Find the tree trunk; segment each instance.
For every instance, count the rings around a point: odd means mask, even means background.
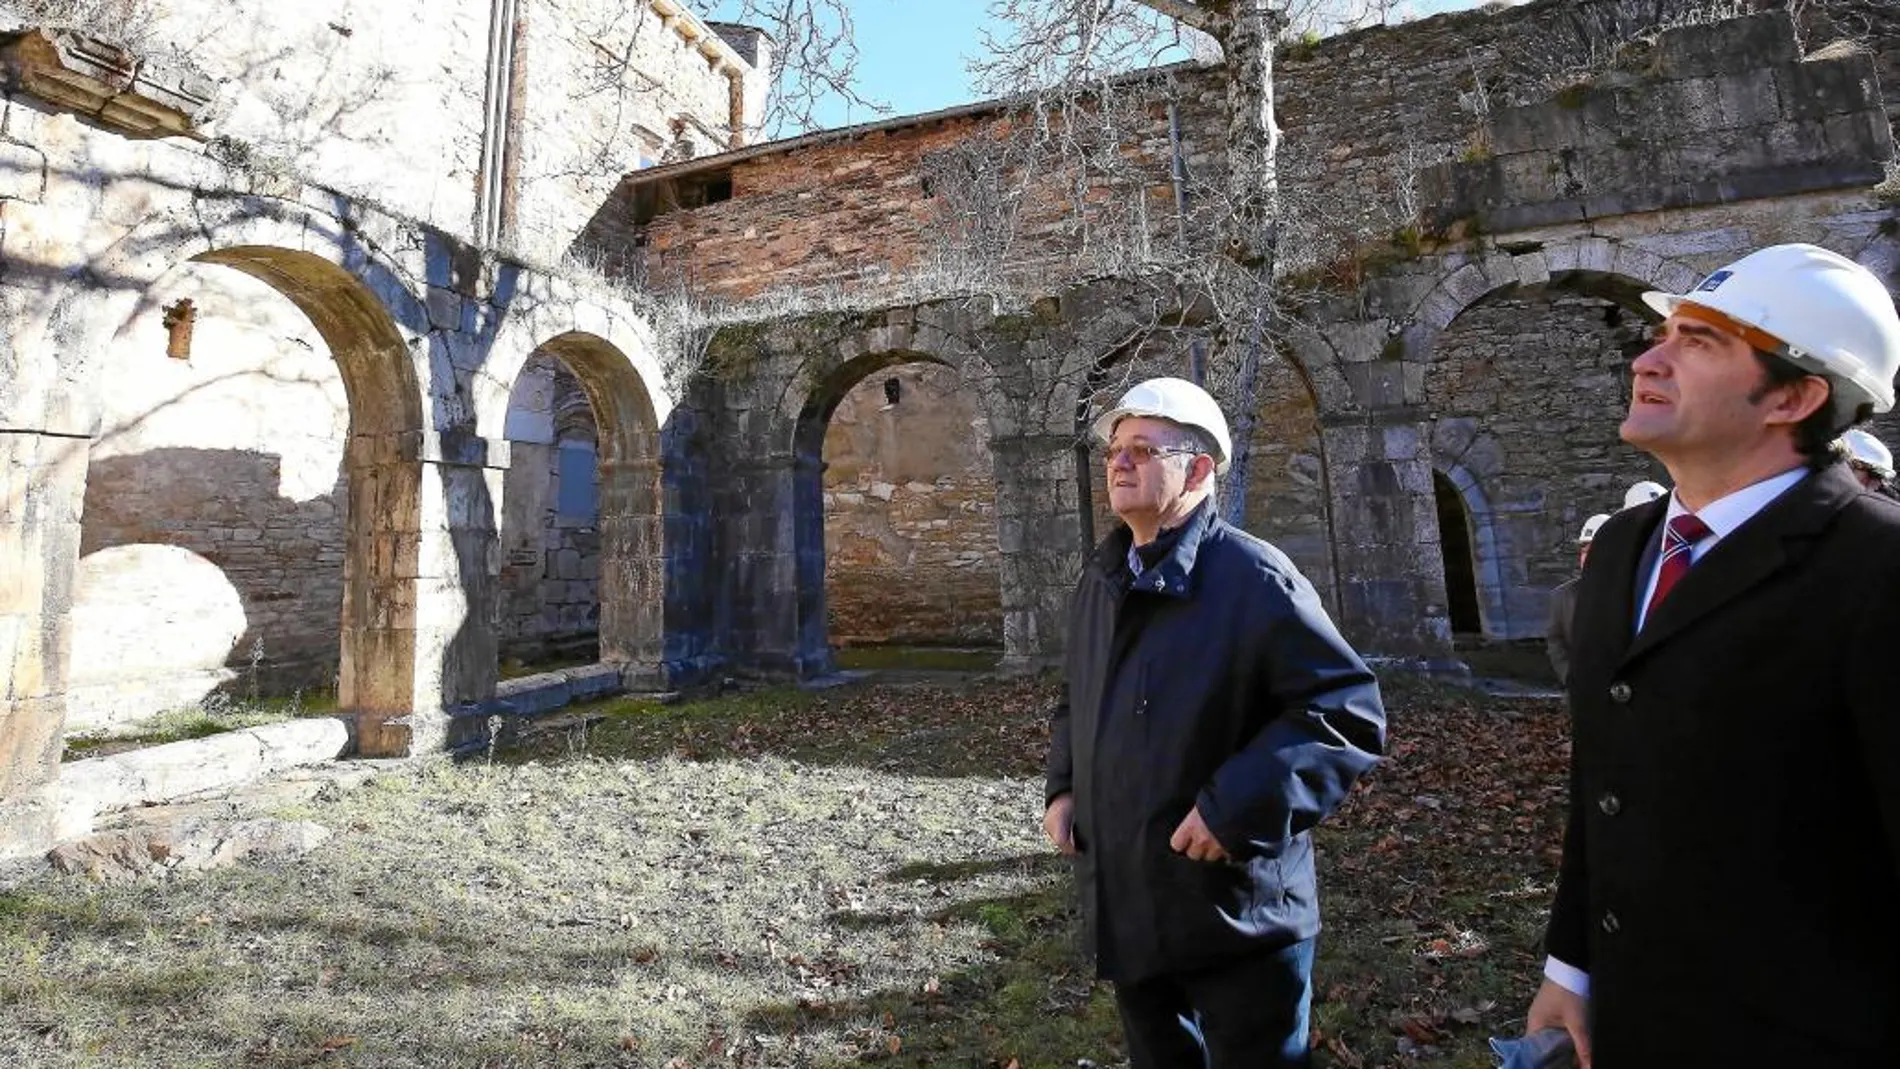
[[[1280,133],[1274,116],[1273,45],[1284,18],[1270,0],[1233,0],[1230,15],[1210,28],[1222,48],[1228,70],[1229,142],[1228,191],[1232,206],[1227,254],[1233,261],[1240,301],[1234,320],[1222,325],[1228,348],[1236,362],[1229,401],[1234,455],[1220,495],[1223,518],[1238,526],[1245,515],[1251,440],[1255,419],[1259,373],[1277,324],[1272,282],[1279,235],[1276,159]]]

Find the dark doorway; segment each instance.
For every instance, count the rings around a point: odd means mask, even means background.
[[[1434,471],[1433,480],[1440,534],[1441,551],[1451,625],[1454,635],[1476,635],[1482,631],[1469,516],[1461,496],[1454,485],[1441,473]]]

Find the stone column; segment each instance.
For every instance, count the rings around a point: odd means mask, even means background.
[[[721,627],[733,660],[769,675],[803,678],[828,673],[831,661],[824,637],[824,567],[822,463],[783,453],[739,459],[731,463],[714,495],[716,543],[714,566],[722,571]]]
[[[1005,668],[1028,671],[1058,663],[1065,646],[1068,606],[1082,561],[1081,518],[1073,434],[1042,434],[991,438],[990,445],[995,466],[996,506],[1004,620]]]
[[[1357,418],[1352,422],[1328,421],[1322,428],[1331,474],[1341,602],[1338,623],[1346,636],[1363,654],[1442,669],[1454,666],[1430,461],[1421,444],[1429,441],[1428,429],[1412,418]]]
[[[68,672],[70,605],[77,572],[89,438],[0,428],[0,674],[0,858],[42,849],[51,838],[53,809],[43,790],[57,778],[64,721],[63,693]]]
[[[599,625],[600,661],[619,667],[626,685],[656,687],[663,684],[664,560],[661,517],[658,509],[660,464],[652,459],[599,463],[601,552],[599,576]]]
[[[433,752],[448,744],[448,709],[492,699],[497,675],[499,547],[495,513],[506,463],[506,445],[467,436],[395,435],[353,438],[348,458],[350,490],[339,705],[356,714],[359,752],[365,756],[384,757]]]

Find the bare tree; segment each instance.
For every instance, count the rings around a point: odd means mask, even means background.
[[[878,114],[888,114],[890,106],[861,94],[857,76],[859,57],[852,14],[853,0],[720,0],[710,6],[712,19],[761,28],[773,41],[774,80],[761,124],[766,137],[779,137],[816,129],[821,105],[834,100]]]
[[[1226,164],[1212,213],[1201,219],[1205,241],[1182,249],[1171,271],[1215,310],[1210,325],[1215,357],[1206,364],[1234,416],[1235,457],[1220,500],[1227,517],[1237,522],[1244,512],[1249,450],[1257,384],[1277,315],[1272,284],[1282,227],[1276,161],[1280,137],[1273,106],[1275,45],[1289,26],[1289,0],[995,0],[990,11],[1011,28],[1006,38],[989,42],[992,56],[974,66],[982,84],[992,89],[1026,89],[1073,112],[1084,97],[1100,97],[1108,88],[1107,76],[1180,53],[1220,63],[1225,88]]]

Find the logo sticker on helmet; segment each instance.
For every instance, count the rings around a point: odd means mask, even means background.
[[[1713,291],[1721,286],[1726,280],[1732,276],[1733,272],[1728,270],[1719,270],[1710,275],[1696,288],[1695,292],[1706,292]]]

